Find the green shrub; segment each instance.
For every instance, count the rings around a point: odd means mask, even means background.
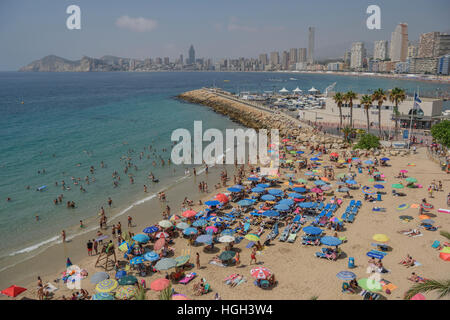
[[[447,147],[450,147],[450,120],[444,120],[439,123],[432,126],[431,131],[432,137],[439,143]]]
[[[378,148],[380,145],[379,139],[378,137],[374,135],[369,133],[361,134],[358,142],[354,148],[355,149],[364,149],[368,150],[372,148]]]

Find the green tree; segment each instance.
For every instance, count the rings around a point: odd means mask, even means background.
[[[450,147],[450,120],[443,120],[437,124],[433,125],[431,129],[431,133],[433,138],[439,143],[447,147]]]
[[[337,105],[339,110],[339,114],[340,122],[339,128],[342,128],[342,105],[344,101],[344,96],[342,93],[338,92],[333,96],[334,101]]]
[[[445,280],[441,281],[435,280],[427,280],[422,283],[417,283],[410,288],[406,293],[404,299],[409,300],[414,296],[419,293],[424,293],[432,291],[436,291],[438,294],[438,299],[445,297],[450,295],[450,280]]]
[[[364,107],[366,113],[367,123],[367,131],[368,133],[370,128],[369,113],[369,108],[372,104],[372,97],[368,95],[363,95],[361,98],[361,103]]]
[[[395,119],[395,136],[397,139],[398,131],[398,120],[397,118],[399,114],[398,107],[399,104],[403,102],[406,98],[406,95],[405,90],[397,87],[395,87],[390,91],[389,96],[390,101],[394,103],[394,108],[393,112],[396,118]]]
[[[372,95],[372,99],[373,101],[377,101],[378,109],[378,115],[379,129],[379,133],[380,139],[382,135],[381,128],[381,108],[385,100],[386,102],[387,98],[385,91],[382,89],[380,88],[376,90],[375,91]]]
[[[340,130],[343,132],[345,141],[350,142],[351,138],[351,136],[354,132],[355,134],[355,129],[353,129],[353,128],[349,126],[346,126]]]
[[[345,93],[345,97],[348,102],[350,110],[350,125],[353,129],[353,99],[355,99],[357,98],[357,94],[356,93],[352,91],[347,91],[349,92]]]
[[[172,300],[172,288],[170,284],[169,287],[168,287],[161,291],[160,295],[159,296],[159,300]]]
[[[363,149],[368,150],[374,148],[378,148],[380,145],[379,138],[376,136],[372,134],[368,133],[363,133],[365,134],[361,134],[358,142],[354,148],[357,149]]]

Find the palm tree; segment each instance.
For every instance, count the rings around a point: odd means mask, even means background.
[[[344,140],[348,142],[351,140],[351,136],[355,131],[355,129],[349,126],[346,126],[340,130],[343,132],[344,136]]]
[[[339,129],[342,128],[342,105],[344,101],[344,96],[342,93],[338,92],[333,96],[333,98],[335,103],[337,104],[339,111],[340,122]]]
[[[431,291],[435,291],[439,294],[438,299],[445,297],[450,295],[450,280],[445,280],[441,281],[435,280],[427,280],[422,283],[418,283],[412,286],[406,293],[404,299],[409,300],[414,296],[419,293],[423,293]]]
[[[397,118],[399,114],[398,109],[398,105],[403,102],[406,98],[406,95],[405,90],[397,87],[395,87],[390,91],[389,96],[390,101],[394,103],[394,114],[396,118],[395,119],[395,137],[397,137],[398,125],[398,120]]]
[[[368,95],[363,95],[361,98],[361,103],[364,107],[366,113],[367,121],[367,133],[369,133],[370,126],[369,117],[369,108],[372,104],[372,97]]]
[[[380,89],[375,90],[373,94],[372,95],[372,99],[373,101],[377,101],[378,107],[378,115],[379,129],[379,133],[380,139],[382,134],[381,131],[381,108],[383,104],[383,102],[387,100],[387,97],[385,92],[383,89],[379,88]]]
[[[353,129],[353,99],[355,99],[357,98],[357,94],[356,93],[352,91],[347,91],[349,92],[345,93],[346,100],[349,102],[350,112],[350,125]]]

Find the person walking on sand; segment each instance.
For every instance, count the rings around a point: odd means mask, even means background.
[[[91,240],[93,241],[93,248],[95,252],[95,255],[98,255],[98,243],[95,239]]]
[[[66,242],[66,235],[65,230],[62,230],[61,235],[63,244],[64,243]]]
[[[236,252],[235,259],[235,264],[237,268],[240,264],[240,257],[239,252]]]
[[[132,217],[130,216],[128,216],[127,220],[128,218],[128,228],[131,228],[132,226]]]
[[[110,208],[112,205],[112,200],[109,196],[108,200],[108,204]]]
[[[256,255],[256,248],[253,248],[252,250],[250,264],[251,265],[254,260],[255,264],[257,264]]]
[[[88,256],[92,256],[93,243],[89,240],[88,240],[87,244],[87,248]]]
[[[196,254],[196,265],[197,269],[200,269],[200,256],[198,252]]]

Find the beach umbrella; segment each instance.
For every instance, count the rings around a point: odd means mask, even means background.
[[[158,223],[160,227],[161,226],[163,228],[169,228],[173,226],[173,224],[168,220],[163,220]]]
[[[274,205],[274,209],[280,211],[286,211],[290,209],[291,208],[287,205],[283,204],[279,204],[275,206]]]
[[[227,243],[235,241],[235,237],[230,235],[223,235],[217,240],[222,243]]]
[[[389,158],[385,157],[380,159],[383,161],[388,161],[391,159]]]
[[[419,218],[421,220],[430,219],[430,216],[426,215],[420,215]]]
[[[327,246],[337,246],[341,244],[342,242],[341,240],[335,237],[331,236],[325,236],[320,239],[321,243]]]
[[[150,239],[147,235],[143,234],[138,234],[134,236],[133,237],[132,239],[140,243],[147,243]]]
[[[195,223],[191,224],[195,227],[201,227],[207,224],[208,223],[206,219],[200,219],[193,222]]]
[[[374,235],[373,235],[372,239],[378,242],[386,242],[390,239],[389,238],[387,235],[383,234],[376,234]]]
[[[141,232],[145,233],[150,234],[158,231],[159,229],[155,226],[149,226],[151,227],[147,227]]]
[[[422,208],[427,209],[432,209],[433,207],[433,205],[428,203],[424,204],[423,202],[421,205]]]
[[[450,261],[450,247],[444,247],[440,252],[439,256],[440,258],[441,259],[445,261]]]
[[[231,187],[235,188],[240,189],[242,190],[246,188],[245,187],[241,185],[235,185]]]
[[[214,226],[209,226],[205,228],[206,231],[210,231],[210,230],[214,233],[216,233],[218,230],[218,228]]]
[[[304,175],[309,176],[315,176],[316,174],[314,172],[308,171],[304,173]]]
[[[315,203],[311,202],[303,202],[305,203],[301,203],[298,205],[302,208],[311,208],[315,206]]]
[[[304,196],[299,193],[289,193],[288,196],[292,198],[304,198]]]
[[[296,151],[297,154],[304,154],[304,151]]]
[[[262,193],[266,190],[264,188],[256,187],[254,188],[252,188],[251,191],[255,193]]]
[[[172,296],[172,300],[190,300],[185,296],[187,295],[181,294],[175,294],[173,295]]]
[[[268,278],[272,275],[272,271],[265,267],[258,267],[250,270],[250,273],[253,278],[257,279],[264,280]]]
[[[345,281],[349,281],[355,279],[356,279],[356,274],[352,273],[354,272],[346,271],[342,271],[338,273],[337,274],[336,276],[341,280]]]
[[[227,203],[229,200],[228,196],[224,195],[226,194],[220,193],[216,195],[215,199],[216,199],[221,202],[223,203]]]
[[[160,278],[153,281],[150,285],[151,290],[157,291],[161,291],[169,287],[170,283],[170,280],[164,278]]]
[[[157,233],[156,233],[155,237],[159,239],[162,238],[168,238],[169,236],[170,235],[166,232],[159,232]]]
[[[431,219],[425,219],[421,221],[421,224],[427,224],[431,225],[435,223],[435,221]]]
[[[330,154],[330,156],[337,157],[339,156],[339,154],[335,152],[334,152]]]
[[[208,218],[208,220],[215,223],[219,223],[223,222],[224,219],[220,217],[216,216],[212,216]]]
[[[153,250],[154,249],[156,251],[160,250],[165,244],[165,238],[160,238],[162,239],[159,239],[155,242]]]
[[[420,207],[420,205],[416,203],[414,203],[410,205],[410,208],[416,209]]]
[[[222,252],[219,256],[219,259],[223,261],[227,261],[231,259],[235,256],[236,252],[234,251],[232,251],[228,250],[230,251],[226,251]]]
[[[313,189],[312,187],[311,192],[316,193],[323,193],[323,190],[316,187],[314,188]]]
[[[132,275],[126,275],[118,280],[119,285],[133,285],[137,283],[138,281],[136,277]]]
[[[417,179],[412,177],[409,177],[405,179],[406,181],[410,183],[414,183],[418,181]]]
[[[267,184],[261,183],[256,185],[258,186],[256,187],[263,188],[264,188],[264,189],[269,187],[269,185]]]
[[[186,218],[190,218],[194,217],[197,213],[196,211],[192,210],[187,210],[183,212],[182,215],[182,216]]]
[[[156,263],[155,268],[156,269],[160,271],[163,270],[167,270],[172,268],[176,266],[177,265],[177,261],[175,259],[171,258],[163,258]]]
[[[298,193],[304,193],[308,190],[306,188],[300,187],[297,187],[293,188],[294,191]]]
[[[189,224],[188,224],[184,222],[181,222],[177,224],[176,227],[177,228],[183,230],[190,227]]]
[[[260,240],[260,237],[255,234],[250,233],[246,235],[245,236],[244,238],[250,241],[256,242]]]
[[[350,179],[348,180],[346,180],[345,183],[352,185],[354,185],[358,183],[354,180]]]
[[[398,217],[402,220],[413,220],[413,217],[411,216],[405,215],[403,215]]]
[[[176,267],[177,266],[178,267],[182,266],[188,262],[190,258],[190,255],[186,255],[182,256],[179,256],[175,258],[175,260],[177,263]]]
[[[379,189],[384,189],[384,186],[380,184],[377,184],[373,186],[374,188]]]
[[[409,300],[426,300],[426,298],[423,294],[419,293],[415,295]]]
[[[137,294],[137,290],[135,286],[128,285],[119,288],[116,290],[115,297],[118,299],[129,299],[133,297]]]
[[[316,161],[321,160],[319,158],[315,157],[309,159],[312,161]]]
[[[160,258],[159,254],[154,251],[148,251],[150,252],[146,252],[143,256],[146,261],[151,261],[151,262],[159,260]]]
[[[93,274],[90,279],[90,283],[95,284],[96,284],[102,281],[110,278],[109,274],[105,272],[98,272],[94,274]]]
[[[125,241],[118,247],[122,252],[126,252],[129,251],[132,247],[133,249],[133,244],[128,243],[130,242]]]
[[[205,205],[210,206],[216,206],[220,204],[220,202],[216,200],[209,200],[211,201],[207,201],[206,200]]]
[[[104,293],[110,292],[116,289],[118,285],[118,283],[116,280],[112,279],[105,279],[97,284],[95,288],[97,292],[106,292]]]
[[[365,194],[370,195],[377,193],[374,191],[372,191],[370,187],[365,186],[362,188],[362,192]]]
[[[222,231],[221,234],[222,235],[232,235],[230,236],[234,235],[235,231],[231,229],[226,229]]]
[[[397,208],[397,210],[404,210],[408,209],[409,205],[407,204],[400,204]]]
[[[404,169],[400,170],[400,173],[408,173],[408,170]]]
[[[321,186],[326,184],[327,183],[321,180],[317,180],[313,183],[317,186]]]
[[[70,259],[71,258],[67,258],[66,263],[66,268],[67,268],[73,265],[72,264],[72,263]]]
[[[274,181],[278,180],[278,177],[274,176],[268,176],[266,179],[270,181]]]
[[[342,193],[349,192],[350,189],[346,187],[343,187],[336,190],[339,192],[344,192]]]
[[[262,196],[261,195],[261,200],[266,201],[273,201],[277,198],[276,197],[272,195],[267,194]]]
[[[364,164],[372,165],[374,162],[371,160],[367,160],[363,162],[365,163]]]
[[[329,220],[334,223],[342,222],[343,220],[340,218],[337,217],[333,217]]]
[[[405,187],[401,184],[397,183],[398,184],[392,184],[392,188],[399,189],[401,189]]]
[[[198,230],[196,228],[190,227],[188,228],[187,228],[183,230],[183,234],[188,236],[193,235],[198,233]]]
[[[12,297],[16,297],[17,296],[23,292],[27,290],[28,289],[19,286],[13,285],[1,291],[2,294]]]
[[[242,200],[241,199],[238,203],[237,201],[237,205],[242,206],[244,207],[253,205],[253,202],[248,200],[244,200],[246,199]]]
[[[268,193],[275,196],[279,196],[279,195],[283,194],[283,191],[279,189],[270,189],[269,188]]]
[[[111,294],[103,292],[99,293],[97,293],[92,296],[92,300],[114,300],[114,296]]]
[[[261,214],[268,217],[278,217],[280,215],[279,212],[278,212],[274,210],[269,210],[265,211]]]
[[[312,235],[320,235],[322,233],[322,229],[321,229],[317,227],[312,226],[308,226],[304,228],[303,229],[304,233]]]
[[[134,265],[136,264],[140,264],[144,262],[146,260],[141,256],[137,256],[130,260],[130,264]]]
[[[171,216],[169,220],[169,221],[173,222],[177,221],[181,219],[181,217],[178,217],[180,216],[173,214],[175,215],[171,215]]]
[[[331,185],[324,185],[320,187],[321,190],[326,191],[330,190],[332,187]]]
[[[239,192],[243,189],[232,187],[226,189],[229,191],[232,192]]]
[[[116,280],[119,279],[127,274],[125,270],[120,270],[116,272],[115,277]]]
[[[359,286],[365,290],[373,292],[380,291],[382,290],[382,286],[380,282],[374,279],[363,278],[357,281]]]
[[[279,205],[285,205],[290,206],[294,204],[294,201],[291,199],[283,199],[279,201],[278,204]]]
[[[259,181],[259,178],[257,177],[248,177],[247,180],[250,181]]]

